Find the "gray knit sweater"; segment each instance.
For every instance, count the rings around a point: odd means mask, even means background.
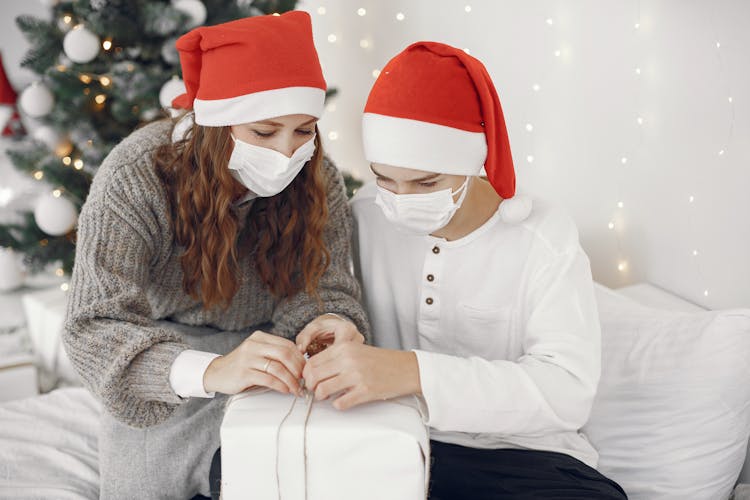
[[[341,174],[330,162],[325,162],[324,172],[328,179],[329,220],[325,233],[325,242],[331,254],[331,265],[321,280],[319,288],[323,311],[315,300],[303,292],[288,300],[276,301],[261,281],[250,255],[242,255],[239,263],[242,274],[240,288],[226,311],[216,307],[208,310],[181,290],[183,275],[179,260],[182,249],[174,240],[166,195],[153,167],[152,152],[160,144],[169,140],[169,122],[156,122],[134,132],[111,151],[98,170],[79,218],[75,263],[71,280],[63,340],[68,355],[87,386],[101,401],[105,409],[121,421],[133,427],[146,427],[164,422],[184,400],[173,392],[168,379],[171,363],[185,349],[194,348],[179,331],[160,319],[176,324],[209,326],[220,332],[252,331],[254,326],[267,324],[271,332],[291,339],[311,320],[323,312],[334,312],[350,317],[369,339],[367,318],[359,302],[359,286],[350,273],[351,215]],[[234,207],[242,224],[251,209],[251,201]]]

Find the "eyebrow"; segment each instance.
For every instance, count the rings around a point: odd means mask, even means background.
[[[422,177],[413,179],[406,181],[407,182],[422,182],[433,179],[441,175],[440,173],[433,173]],[[394,180],[376,171],[371,163],[370,168],[376,176],[385,180]]]
[[[269,120],[263,120],[261,121],[253,122],[255,123],[264,124],[273,126],[280,127],[284,126],[284,124],[277,122],[276,122]],[[317,121],[317,117],[307,121],[297,126],[299,127],[308,125],[313,123]]]

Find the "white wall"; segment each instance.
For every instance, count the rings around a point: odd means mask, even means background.
[[[750,32],[746,28],[750,15],[750,3],[743,0],[618,1],[428,0],[306,0],[299,5],[312,13],[316,39],[328,84],[339,88],[341,94],[320,124],[325,134],[335,131],[339,139],[325,143],[339,166],[369,179],[360,144],[360,114],[373,79],[371,72],[413,41],[429,39],[467,48],[484,62],[494,79],[505,111],[521,190],[562,204],[576,219],[596,280],[613,287],[646,280],[710,308],[750,306],[750,171]],[[359,47],[362,39],[368,40],[369,48]],[[398,12],[405,14],[403,22],[395,19]],[[624,271],[617,270],[621,261],[627,262]]]
[[[560,203],[575,217],[596,279],[611,287],[647,280],[710,308],[750,306],[750,155],[750,29],[750,2],[743,0],[662,0],[658,1],[568,0],[465,0],[303,0],[299,5],[312,13],[317,46],[329,85],[341,92],[320,124],[325,136],[336,131],[337,140],[326,139],[327,148],[340,167],[363,177],[369,176],[360,143],[360,113],[373,80],[372,72],[412,41],[429,38],[465,48],[485,62],[498,88],[508,125],[521,190]],[[44,15],[47,11],[38,0],[0,0],[0,45],[11,80],[19,91],[34,75],[16,67],[27,47],[12,19],[21,12]],[[616,268],[621,259],[628,262],[624,273]],[[395,19],[398,12],[405,14],[403,22]],[[328,42],[329,34],[336,34],[336,42]],[[359,47],[364,38],[370,47]]]

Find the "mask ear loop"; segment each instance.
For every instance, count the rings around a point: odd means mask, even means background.
[[[472,176],[466,176],[465,182],[456,191],[452,191],[451,197],[455,196],[457,193],[461,192],[459,199],[455,202],[456,206],[456,209],[460,208],[463,202],[468,191],[468,186],[469,180]]]

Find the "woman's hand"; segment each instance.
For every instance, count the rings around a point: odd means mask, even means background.
[[[389,399],[409,394],[421,394],[418,365],[416,354],[410,351],[389,350],[351,342],[346,342],[333,345],[320,353],[308,359],[303,371],[306,388],[314,391],[315,399],[324,399],[341,391],[347,391],[333,402],[334,407],[341,411],[369,401]]]
[[[219,392],[227,394],[236,394],[254,386],[264,386],[282,393],[301,394],[299,381],[305,362],[304,357],[290,340],[260,331],[256,331],[229,354],[215,358],[206,369],[203,380],[205,392]]]
[[[327,313],[316,318],[306,325],[304,329],[297,335],[296,343],[301,353],[306,352],[308,347],[313,341],[317,341],[330,344],[337,344],[343,342],[355,342],[360,344],[364,343],[364,337],[352,322],[332,313]]]

